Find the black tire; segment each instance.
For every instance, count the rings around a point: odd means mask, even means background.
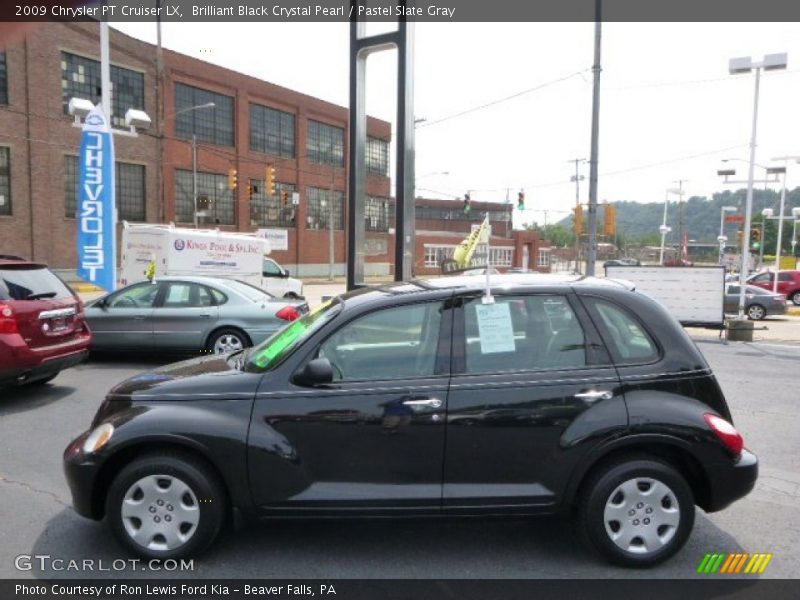
[[[579,507],[579,523],[586,542],[610,562],[624,567],[649,567],[660,563],[672,556],[685,544],[693,528],[695,513],[693,494],[688,484],[681,474],[670,465],[652,457],[642,456],[629,458],[603,466],[592,474],[582,489]],[[628,531],[638,532],[638,528],[654,542],[652,550],[646,548],[644,537],[631,537],[627,549],[622,548],[624,536],[620,538],[620,545],[611,539],[613,534],[626,532],[620,528],[620,523],[610,518],[607,527],[605,511],[608,503],[620,506],[626,519],[631,518],[624,525]],[[663,504],[659,507],[656,503],[637,502],[629,507],[627,503],[632,501],[638,492],[652,493],[657,489],[647,482],[656,482],[667,488],[672,496],[662,495]],[[655,520],[662,511],[674,511],[674,500],[677,504],[677,525],[660,524]],[[629,499],[618,488],[634,481],[634,492]],[[632,516],[630,510],[636,511]],[[618,528],[614,530],[615,522]]]
[[[48,383],[54,379],[61,372],[58,371],[52,374],[51,374],[46,377],[39,379],[34,380],[29,382],[28,385],[43,385]]]
[[[229,351],[236,351],[245,348],[250,347],[252,343],[249,337],[241,330],[233,327],[224,327],[213,332],[209,337],[206,347],[206,349],[209,353],[214,354],[218,353],[215,349],[219,341],[228,338],[236,338],[239,342],[239,347],[231,347]]]
[[[147,558],[165,559],[192,556],[204,551],[216,538],[224,522],[227,509],[227,498],[223,485],[213,471],[202,462],[188,455],[178,454],[149,454],[135,460],[124,467],[111,484],[106,499],[106,514],[109,525],[114,535],[121,544],[132,553]],[[136,529],[136,522],[130,518],[124,519],[122,514],[124,498],[147,477],[155,477],[161,493],[161,481],[170,481],[169,487],[182,483],[190,489],[197,502],[197,522],[183,534],[190,536],[175,547],[148,547],[136,541],[129,532],[129,528]],[[159,532],[158,528],[181,527],[178,523],[177,512],[167,512],[171,504],[157,506],[153,496],[142,496],[143,510],[147,511],[148,525],[155,532],[150,539],[152,544],[160,544],[159,535],[166,542],[166,537]],[[149,514],[155,519],[161,519],[159,523],[149,524]],[[167,516],[177,515],[171,525],[167,523]],[[186,504],[191,508],[192,502]],[[135,499],[135,492],[131,497]]]
[[[757,321],[762,320],[766,317],[767,313],[765,308],[759,304],[754,303],[747,306],[747,313],[748,319]]]
[[[791,300],[795,305],[800,306],[800,290],[794,292],[791,296]]]

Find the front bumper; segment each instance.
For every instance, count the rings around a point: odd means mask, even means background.
[[[93,500],[101,465],[98,461],[97,456],[84,453],[82,447],[90,432],[88,431],[75,438],[65,449],[63,457],[63,467],[65,475],[72,497],[72,504],[77,513],[87,518],[99,520],[103,517],[103,506],[95,506]]]
[[[743,449],[739,459],[735,462],[720,464],[715,464],[708,471],[710,487],[710,501],[708,506],[704,507],[706,512],[713,512],[721,510],[750,493],[754,487],[758,476],[758,460],[755,454]]]

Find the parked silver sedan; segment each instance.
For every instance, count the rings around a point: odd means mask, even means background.
[[[747,285],[745,292],[745,313],[750,320],[762,320],[767,316],[786,315],[786,297],[782,294],[776,294],[753,285]],[[724,301],[724,312],[729,314],[738,313],[740,285],[727,283]]]
[[[145,281],[133,284],[89,303],[86,308],[86,319],[92,331],[91,350],[144,350],[229,352],[260,343],[288,323],[308,311],[306,302],[274,298],[265,291],[240,281],[213,277],[192,276],[188,277],[162,277],[153,282]]]

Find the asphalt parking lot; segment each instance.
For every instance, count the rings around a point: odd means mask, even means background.
[[[273,521],[225,534],[210,552],[195,560],[193,571],[168,576],[298,578],[590,578],[629,577],[690,578],[707,552],[772,552],[774,556],[763,577],[795,577],[800,570],[800,472],[795,465],[800,451],[797,374],[800,363],[800,345],[727,343],[705,338],[698,342],[717,374],[747,445],[761,457],[761,474],[756,491],[724,512],[708,515],[699,511],[694,531],[684,550],[665,564],[647,571],[630,571],[609,566],[583,548],[569,522],[558,520],[473,520]],[[70,439],[85,429],[106,390],[119,380],[160,363],[127,356],[92,361],[60,374],[52,383],[40,388],[21,388],[0,396],[0,438],[2,445],[0,479],[0,577],[158,576],[163,575],[128,566],[123,572],[65,571],[33,564],[31,570],[19,571],[14,566],[18,555],[48,555],[52,558],[102,560],[107,566],[115,560],[129,558],[110,537],[104,525],[85,520],[73,512],[61,467],[61,453]]]

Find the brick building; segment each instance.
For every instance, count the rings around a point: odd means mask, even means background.
[[[119,128],[128,107],[146,111],[154,125],[136,138],[115,136],[118,219],[134,222],[169,222],[191,227],[194,219],[192,139],[196,141],[199,226],[235,231],[273,230],[280,242],[273,247],[273,258],[300,276],[328,274],[330,221],[333,225],[335,273],[344,274],[345,250],[348,109],[298,92],[136,40],[112,29],[110,37],[113,124]],[[71,97],[100,101],[99,26],[95,23],[46,23],[4,27],[0,59],[0,253],[17,254],[45,262],[57,269],[73,271],[77,262],[75,209],[77,205],[79,130],[65,110]],[[532,232],[512,232],[506,205],[473,203],[474,211],[465,216],[461,202],[417,199],[416,273],[438,273],[438,259],[449,254],[486,210],[493,212],[492,262],[502,267],[547,268],[541,241]],[[390,198],[389,151],[391,124],[368,118],[365,275],[393,273],[394,203]],[[267,195],[264,184],[266,168],[276,168],[276,194]],[[238,183],[233,191],[228,184],[230,170],[235,170]],[[297,191],[300,204],[285,201]]]

